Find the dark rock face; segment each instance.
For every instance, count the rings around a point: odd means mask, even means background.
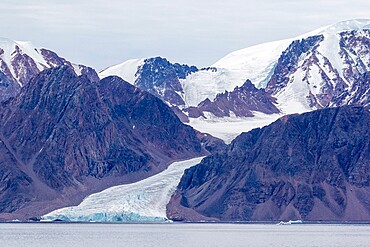
[[[0,71],[0,102],[2,102],[10,98],[15,96],[20,90],[20,85],[11,78],[10,78]]]
[[[135,86],[152,94],[158,97],[171,105],[178,106],[182,106],[185,104],[183,98],[182,99],[183,90],[181,85],[179,79],[185,79],[188,74],[198,71],[198,69],[194,66],[181,65],[177,63],[173,64],[168,61],[167,59],[159,57],[151,58],[145,60],[143,65],[139,67],[136,73],[138,77],[135,82]]]
[[[13,155],[9,151],[5,145],[3,141],[0,141],[0,151],[1,155],[0,164],[0,209],[6,209],[10,212],[15,210],[21,205],[26,203],[30,201],[29,193],[33,180],[23,171],[16,166],[14,166],[17,162]]]
[[[337,108],[329,108],[299,115],[291,115],[283,117],[270,125],[260,129],[255,129],[239,136],[224,150],[206,158],[198,165],[187,170],[182,178],[177,191],[171,200],[168,209],[168,216],[188,220],[214,218],[221,220],[286,220],[293,219],[316,220],[370,220],[370,203],[368,199],[370,195],[370,111],[362,107],[345,106]]]
[[[338,105],[344,105],[346,104],[351,105],[355,105],[370,106],[370,72],[366,72],[362,74],[359,74],[357,78],[354,80],[353,84],[349,90],[346,90],[339,95],[337,96],[333,99],[336,103]]]
[[[19,96],[5,103],[0,111],[1,122],[0,133],[0,189],[2,193],[0,200],[0,218],[22,218],[40,215],[56,208],[78,203],[87,195],[114,185],[136,181],[154,174],[164,169],[170,161],[198,156],[204,153],[195,131],[190,127],[182,123],[166,104],[157,98],[125,82],[117,77],[108,77],[97,83],[92,83],[87,76],[77,76],[69,66],[62,66],[42,72],[23,88]]]
[[[222,150],[226,148],[227,145],[226,145],[224,141],[218,138],[212,136],[206,133],[200,133],[200,131],[197,135],[197,136],[205,150],[212,154]]]
[[[176,72],[177,77],[180,79],[186,79],[187,76],[192,73],[199,71],[197,67],[195,66],[189,66],[185,64],[174,63],[172,66],[173,66]]]
[[[81,75],[85,75],[91,82],[99,82],[100,79],[97,73],[93,68],[83,65],[77,65],[79,72],[80,70]]]
[[[68,65],[68,66],[72,67],[72,64],[68,61],[65,59],[60,57],[54,52],[50,50],[44,49],[40,49],[40,52],[43,57],[47,63],[50,67],[56,67],[64,65]]]
[[[189,117],[196,118],[202,116],[205,111],[213,113],[216,117],[223,117],[230,116],[232,111],[237,117],[250,117],[254,116],[252,111],[256,111],[268,114],[279,113],[279,111],[275,105],[275,100],[270,94],[266,93],[264,89],[258,89],[251,83],[248,79],[241,87],[237,87],[231,92],[227,92],[217,95],[214,101],[207,99],[203,101],[196,107],[191,107],[184,110],[188,113]]]
[[[93,68],[83,65],[77,65],[73,66],[71,62],[68,61],[64,58],[58,56],[55,52],[45,49],[40,49],[40,52],[43,57],[46,61],[50,68],[66,65],[72,69],[76,72],[76,74],[86,75],[88,79],[92,82],[97,82],[99,81],[99,77],[97,73]]]
[[[343,74],[344,79],[351,83],[351,84],[355,83],[357,78],[359,74],[362,74],[368,71],[370,67],[370,63],[369,59],[370,55],[370,30],[362,30],[361,32],[357,31],[348,31],[340,33],[340,55],[343,60],[344,65]]]

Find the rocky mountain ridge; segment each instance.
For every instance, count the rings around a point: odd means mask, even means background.
[[[252,117],[254,116],[253,112],[259,112],[267,114],[276,114],[280,113],[279,109],[276,106],[276,99],[272,97],[262,89],[258,89],[252,84],[250,80],[247,80],[241,87],[237,87],[231,92],[226,91],[217,95],[213,102],[208,99],[208,98],[200,103],[197,107],[191,107],[184,109],[184,111],[188,117],[193,118],[205,117],[206,112],[212,113],[215,116],[220,118],[233,116],[240,117]]]
[[[0,192],[0,218],[22,219],[32,216],[39,216],[56,208],[62,207],[80,202],[84,196],[115,185],[136,181],[162,171],[170,161],[195,157],[204,153],[196,132],[189,126],[184,125],[169,108],[159,99],[125,82],[117,77],[109,77],[97,82],[91,82],[86,75],[78,76],[69,66],[65,66],[44,70],[23,87],[19,95],[3,103],[0,112],[0,154]]]
[[[202,160],[200,164],[185,171],[177,190],[167,208],[168,217],[179,220],[263,221],[273,221],[294,219],[311,220],[370,220],[370,205],[368,199],[370,195],[370,110],[363,107],[344,106],[337,108],[328,108],[298,115],[285,116],[268,126],[256,129],[240,135],[225,149]]]
[[[99,78],[95,70],[87,66],[74,64],[59,56],[53,51],[43,48],[38,48],[29,42],[15,41],[3,38],[0,38],[0,101],[4,101],[15,96],[20,92],[20,88],[26,85],[32,78],[45,69],[59,66],[66,65],[73,69],[77,76],[83,74],[88,76],[91,81],[98,81]]]

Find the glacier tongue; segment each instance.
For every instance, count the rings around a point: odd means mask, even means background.
[[[172,163],[167,169],[160,173],[148,178],[135,183],[122,185],[113,187],[87,197],[77,206],[68,207],[56,210],[47,214],[42,217],[42,221],[49,221],[58,220],[78,222],[164,222],[168,221],[166,214],[166,207],[180,180],[183,174],[185,169],[189,168],[199,163],[203,157],[199,157],[188,160],[176,162]]]

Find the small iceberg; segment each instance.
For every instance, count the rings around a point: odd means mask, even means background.
[[[301,224],[303,223],[302,220],[290,220],[286,222],[282,221],[281,221],[276,225],[288,225],[297,224]]]

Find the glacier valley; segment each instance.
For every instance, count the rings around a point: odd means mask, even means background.
[[[188,160],[176,162],[172,163],[166,170],[153,176],[135,183],[112,187],[101,192],[90,195],[83,200],[80,205],[59,209],[42,216],[42,221],[49,221],[60,220],[70,222],[130,222],[134,223],[141,222],[169,222],[166,216],[166,207],[180,180],[183,174],[185,169],[189,168],[199,163],[203,157],[199,157]]]

